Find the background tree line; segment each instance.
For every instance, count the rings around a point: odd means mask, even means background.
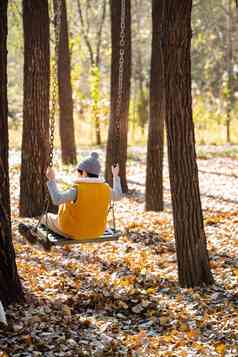
[[[194,1],[192,16],[193,35],[192,40],[192,84],[194,107],[194,119],[198,143],[218,144],[228,142],[236,143],[238,135],[236,130],[238,64],[237,53],[237,11],[234,11],[235,2],[231,0]],[[71,56],[71,72],[75,119],[79,119],[76,123],[76,128],[83,129],[85,134],[83,138],[79,136],[76,129],[76,144],[84,144],[105,142],[107,134],[109,103],[110,78],[110,13],[108,0],[102,2],[99,10],[96,1],[71,0],[67,10],[68,21],[69,49]],[[150,65],[150,52],[152,28],[151,19],[151,0],[131,0],[132,14],[132,65],[129,125],[129,143],[145,142],[148,128],[149,89]],[[9,101],[9,111],[12,118],[12,126],[21,126],[21,109],[23,90],[23,79],[22,75],[23,57],[22,13],[20,0],[10,0],[9,25],[11,29],[8,40],[9,50],[8,62],[9,66],[9,90],[13,95]],[[52,5],[50,11],[51,23],[53,18]],[[51,34],[51,45],[53,45],[53,34]],[[17,73],[19,81],[14,80]]]

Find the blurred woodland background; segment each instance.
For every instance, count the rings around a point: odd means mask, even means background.
[[[192,78],[193,112],[196,134],[196,140],[197,144],[219,145],[229,143],[238,144],[237,112],[238,108],[238,45],[237,41],[238,31],[237,11],[235,11],[235,2],[231,0],[200,0],[193,3],[192,24],[193,31],[192,44]],[[67,11],[69,32],[69,46],[71,57],[71,75],[74,107],[74,119],[76,144],[81,146],[95,144],[105,144],[109,119],[110,91],[110,68],[111,48],[110,15],[108,0],[97,1],[93,0],[71,0],[68,4]],[[151,0],[131,0],[132,26],[132,66],[128,145],[145,144],[147,140],[147,128],[149,112],[149,87],[152,27],[151,22]],[[8,91],[10,126],[10,148],[21,148],[23,88],[23,34],[21,0],[11,0],[9,4],[8,19],[9,23],[8,38]],[[52,49],[54,44],[53,4],[50,8],[51,24],[51,41]],[[98,119],[101,127],[95,131],[95,123]],[[56,147],[59,146],[59,135],[56,134]]]

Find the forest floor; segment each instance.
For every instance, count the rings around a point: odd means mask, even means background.
[[[134,148],[129,154],[128,169],[129,195],[116,204],[117,225],[126,232],[118,242],[54,248],[49,254],[27,244],[17,232],[17,225],[21,220],[18,215],[19,193],[19,163],[11,157],[11,183],[13,236],[19,272],[25,292],[25,303],[12,306],[7,310],[7,316],[10,323],[10,330],[0,331],[0,350],[5,357],[42,356],[48,357],[55,356],[89,356],[176,357],[211,356],[238,357],[238,178],[237,159],[213,155],[198,160],[202,203],[211,267],[216,282],[214,286],[192,289],[183,289],[178,286],[175,246],[173,234],[171,204],[167,163],[164,170],[164,194],[165,208],[164,213],[144,212],[145,149]],[[65,174],[72,173],[72,168],[59,167]]]

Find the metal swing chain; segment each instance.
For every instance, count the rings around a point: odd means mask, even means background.
[[[51,167],[53,166],[54,146],[54,141],[55,121],[55,117],[57,102],[57,62],[59,55],[59,50],[61,19],[61,14],[62,2],[63,1],[59,0],[55,2],[57,7],[55,10],[54,22],[55,30],[55,43],[54,50],[55,58],[53,59],[52,68],[52,98],[50,114],[50,120],[49,135],[50,133],[49,142],[50,146],[49,155],[49,161],[48,166]]]
[[[125,32],[126,26],[126,0],[121,0],[121,16],[120,27],[119,58],[118,83],[118,96],[116,102],[116,110],[115,108],[116,116],[116,120],[115,124],[116,128],[116,148],[119,149],[120,137],[120,126],[121,108],[123,92],[124,69],[125,57],[126,34]]]
[[[57,7],[55,11],[54,17],[55,35],[55,42],[54,51],[55,57],[52,64],[52,86],[51,105],[49,125],[49,155],[48,166],[51,167],[53,166],[54,146],[54,141],[55,121],[55,117],[57,102],[57,61],[59,53],[60,30],[61,20],[61,10],[62,4],[61,0],[58,0],[56,3]],[[36,225],[35,229],[36,231],[39,226],[43,216],[46,215],[46,224],[47,222],[47,214],[50,202],[48,194],[45,199],[44,206],[42,212]]]
[[[115,111],[116,115],[115,114],[116,119],[115,123],[116,129],[116,143],[115,147],[117,152],[119,150],[120,138],[120,126],[121,112],[121,108],[123,92],[124,69],[125,60],[125,56],[126,34],[126,0],[121,0],[121,8],[120,31],[119,54],[119,59],[118,82],[118,96],[116,102],[116,107]],[[112,212],[113,228],[115,232],[116,230],[116,224],[114,207],[114,203],[112,200],[112,206],[111,204]],[[118,159],[117,154],[114,158],[117,163],[118,160],[116,159]]]

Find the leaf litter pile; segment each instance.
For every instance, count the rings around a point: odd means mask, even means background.
[[[173,234],[171,203],[167,164],[164,170],[164,191],[165,209],[163,213],[144,212],[145,155],[134,149],[128,164],[129,195],[116,204],[117,224],[125,232],[118,242],[69,246],[54,248],[48,253],[28,245],[17,232],[17,225],[21,221],[18,215],[19,195],[19,164],[11,165],[12,222],[14,244],[16,252],[18,269],[25,292],[25,303],[8,307],[7,314],[9,328],[0,330],[0,356],[43,356],[47,357],[56,356],[132,356],[136,357],[169,356],[173,357],[212,356],[238,357],[238,197],[237,193],[238,183],[237,161],[229,158],[212,158],[198,161],[200,177],[201,194],[211,267],[216,282],[214,286],[191,289],[183,289],[178,286],[175,245]],[[72,172],[73,168],[57,168],[67,174]],[[33,222],[24,218],[24,222]]]

